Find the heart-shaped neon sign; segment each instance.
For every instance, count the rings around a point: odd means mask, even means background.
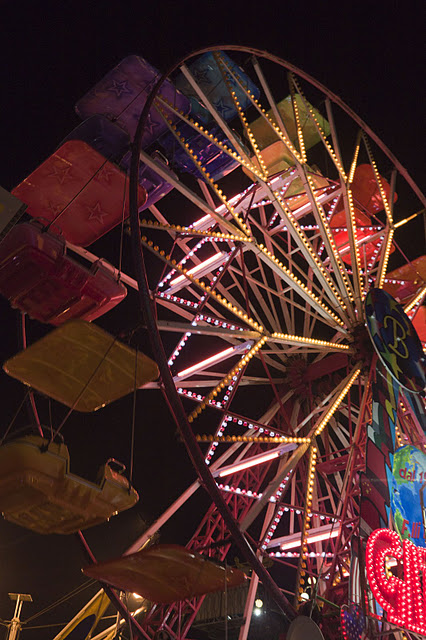
[[[385,529],[380,529],[373,532],[368,539],[366,551],[366,567],[368,580],[374,597],[382,608],[387,611],[387,617],[388,621],[400,627],[406,628],[420,634],[426,635],[426,620],[422,584],[423,573],[426,569],[426,550],[416,546],[408,540],[402,540],[402,547],[398,533]],[[391,569],[388,562],[393,559],[397,563],[395,575]],[[404,575],[403,580],[399,575]]]

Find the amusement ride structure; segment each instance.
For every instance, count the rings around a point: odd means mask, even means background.
[[[11,222],[0,248],[0,290],[22,313],[57,327],[4,364],[5,371],[25,384],[36,414],[38,392],[77,411],[108,411],[106,404],[140,387],[157,389],[167,403],[199,477],[118,560],[89,566],[83,571],[99,580],[130,626],[130,637],[190,640],[207,591],[236,588],[244,568],[245,606],[233,637],[248,638],[259,586],[282,615],[284,630],[302,615],[315,621],[325,638],[417,637],[426,632],[420,616],[390,616],[367,577],[365,544],[372,530],[390,528],[424,548],[423,510],[419,522],[394,499],[393,452],[409,445],[422,456],[426,445],[422,404],[424,359],[419,340],[425,342],[426,256],[405,256],[397,240],[424,213],[425,198],[402,165],[359,117],[328,89],[291,64],[260,50],[229,46],[199,51],[176,64],[163,76],[138,55],[126,58],[77,102],[76,110],[82,121],[50,157],[13,190]],[[38,421],[38,434],[3,443],[4,459],[14,461],[6,471],[11,475],[30,449],[39,480],[19,477],[29,490],[24,503],[13,497],[13,482],[3,482],[0,506],[7,519],[40,532],[76,532],[134,504],[138,495],[111,461],[95,489],[68,472],[66,447],[55,439],[61,424],[49,436]],[[124,299],[127,288],[137,290],[154,361],[90,323]],[[200,491],[207,490],[210,502],[184,549],[150,544],[164,525]],[[109,601],[102,590],[69,628],[73,638],[115,638],[119,627],[98,634],[94,625]],[[116,590],[137,591],[146,598],[142,614],[129,618]],[[123,273],[120,250],[126,231],[132,236],[134,271]],[[96,255],[97,240],[107,232],[116,238],[117,258]],[[66,506],[47,486],[46,467],[60,481]],[[75,631],[94,602],[99,613],[80,636]],[[84,507],[78,502],[85,486],[91,497]],[[242,560],[239,569],[230,569],[236,555]],[[201,589],[195,576],[207,573]],[[180,566],[171,597],[174,570]],[[394,564],[385,567],[390,581]]]

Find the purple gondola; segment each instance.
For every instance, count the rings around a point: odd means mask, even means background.
[[[116,122],[127,131],[133,140],[139,118],[148,96],[161,74],[144,59],[133,54],[121,61],[115,68],[110,71],[76,103],[76,111],[79,116],[84,119],[96,114],[103,115]],[[153,106],[150,111],[142,140],[142,146],[147,147],[167,130],[167,126],[158,110]],[[181,94],[167,79],[162,85],[159,96],[163,98],[179,111],[188,114],[190,109],[190,103],[187,97]],[[165,106],[167,116],[175,122],[180,118]]]

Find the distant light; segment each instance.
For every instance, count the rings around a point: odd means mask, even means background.
[[[263,611],[259,608],[255,607],[253,611],[253,614],[256,616],[260,616],[262,612]]]
[[[133,594],[132,592],[132,596],[137,600],[142,600],[143,598],[143,596],[139,595],[140,594],[134,592]]]
[[[262,608],[263,604],[263,601],[259,598],[255,600],[255,606],[258,608]]]
[[[310,600],[309,599],[309,595],[305,592],[304,592],[300,595],[300,599],[306,601]]]

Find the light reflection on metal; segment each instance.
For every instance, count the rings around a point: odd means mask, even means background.
[[[201,277],[219,267],[226,258],[226,254],[220,252],[211,256],[206,260],[200,263],[187,271],[187,275],[195,277]],[[170,281],[170,287],[167,289],[167,293],[171,294],[178,291],[190,282],[186,275],[183,274]]]
[[[279,457],[281,454],[281,452],[276,450],[275,451],[264,454],[259,455],[235,465],[232,465],[220,471],[218,474],[219,477],[224,477],[245,469],[255,466]]]
[[[230,347],[225,350],[218,353],[182,371],[177,374],[178,377],[184,377],[190,375],[195,372],[204,370],[206,367],[223,360],[229,356],[235,351],[235,347]]]

